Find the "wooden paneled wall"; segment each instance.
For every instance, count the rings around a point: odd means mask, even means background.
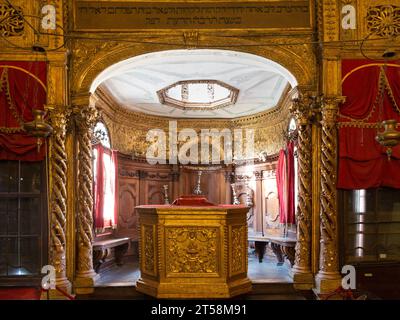
[[[117,236],[128,236],[138,241],[136,206],[147,204],[164,204],[163,186],[168,185],[170,203],[179,196],[192,194],[197,183],[198,171],[188,167],[173,165],[150,165],[143,159],[133,159],[129,156],[119,154],[119,175],[118,179],[119,207],[118,226],[116,232]],[[278,205],[275,174],[275,162],[256,164],[250,167],[239,167],[235,169],[230,166],[211,167],[202,171],[201,182],[201,189],[208,200],[216,204],[232,204],[232,194],[231,183],[235,183],[236,192],[242,204],[246,204],[246,183],[251,190],[251,196],[254,204],[249,214],[249,227],[255,231],[261,231],[271,227],[276,227],[278,223]]]

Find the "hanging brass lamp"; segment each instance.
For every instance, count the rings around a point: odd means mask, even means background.
[[[50,135],[53,132],[53,128],[45,121],[44,117],[45,115],[45,111],[37,109],[33,109],[32,112],[34,117],[33,121],[25,123],[24,124],[24,129],[28,134],[37,138],[37,149],[39,153],[40,149],[40,148],[43,143],[43,139]]]
[[[391,120],[386,120],[381,123],[384,129],[384,131],[378,131],[377,135],[375,138],[381,145],[387,148],[386,152],[390,161],[392,153],[392,148],[400,143],[400,132],[396,130],[397,122],[395,119],[389,119]]]

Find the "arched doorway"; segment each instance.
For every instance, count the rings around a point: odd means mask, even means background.
[[[296,93],[297,81],[295,76],[280,64],[257,55],[229,50],[203,49],[194,50],[169,50],[142,54],[116,63],[98,73],[91,83],[89,91],[96,102],[96,107],[102,110],[103,118],[110,130],[110,135],[115,148],[132,158],[143,158],[147,149],[146,134],[151,128],[159,128],[166,131],[171,127],[171,121],[175,121],[178,128],[193,128],[198,131],[207,128],[227,129],[250,128],[257,130],[255,144],[257,165],[242,167],[236,171],[235,166],[225,166],[212,178],[215,183],[210,185],[223,185],[214,191],[219,195],[216,199],[219,203],[230,203],[232,199],[232,182],[238,184],[238,188],[251,186],[251,191],[241,198],[244,203],[251,197],[255,214],[254,224],[250,227],[257,232],[264,232],[264,213],[266,209],[264,201],[265,195],[276,191],[272,184],[264,184],[264,172],[269,171],[268,180],[273,181],[275,156],[284,142],[284,133],[288,129],[290,101]],[[123,176],[124,185],[120,185],[121,190],[130,185],[132,203],[145,204],[147,195],[160,194],[159,201],[163,200],[161,187],[168,186],[171,199],[192,189],[192,177],[181,178],[179,164],[168,172],[166,165],[159,168],[161,172],[147,172],[143,165],[137,168],[137,174],[128,173],[132,176]],[[196,90],[212,96],[222,94],[224,88],[229,91],[228,97],[236,90],[236,101],[219,106],[209,97],[210,106],[196,106],[196,94],[190,94]],[[118,171],[123,173],[130,166],[126,157]],[[162,93],[176,102],[165,103],[162,97]],[[88,68],[86,76],[94,73],[93,69]],[[304,82],[308,73],[302,73],[301,77]],[[87,87],[87,77],[80,82]],[[124,235],[129,234],[130,230],[122,230]],[[132,242],[139,240],[136,234]],[[182,102],[189,103],[187,108]],[[259,267],[254,273],[259,273]],[[137,214],[132,210],[131,215]],[[153,178],[158,177],[160,182]]]

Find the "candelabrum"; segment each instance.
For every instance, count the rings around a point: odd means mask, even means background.
[[[233,201],[233,205],[239,205],[240,203],[240,202],[237,196],[235,188],[235,184],[233,182],[231,185],[232,191]]]
[[[196,186],[193,191],[193,194],[197,195],[201,195],[204,193],[201,190],[201,179],[202,171],[198,171],[198,175],[197,182]]]
[[[164,197],[164,204],[170,204],[169,200],[168,191],[168,185],[163,185],[163,187],[164,193],[163,191]]]

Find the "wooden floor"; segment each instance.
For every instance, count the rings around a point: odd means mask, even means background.
[[[248,276],[252,283],[262,284],[263,283],[286,283],[291,284],[293,281],[289,274],[289,267],[285,264],[278,267],[274,255],[266,255],[262,263],[260,263],[254,254],[250,254],[249,257],[248,272]],[[96,287],[119,286],[135,286],[140,274],[138,263],[137,261],[130,261],[119,267],[117,266],[101,274],[100,278],[96,283]]]
[[[262,263],[258,263],[258,259],[253,253],[249,253],[248,275],[253,285],[252,293],[238,297],[234,299],[253,300],[305,300],[304,295],[294,290],[293,286],[293,282],[289,274],[290,269],[287,265],[277,266],[277,262],[274,255],[267,254]],[[106,272],[102,273],[100,278],[96,284],[95,293],[89,296],[83,296],[77,298],[80,299],[153,299],[136,291],[136,282],[140,275],[139,269],[137,260],[125,263],[121,268],[116,266]]]

